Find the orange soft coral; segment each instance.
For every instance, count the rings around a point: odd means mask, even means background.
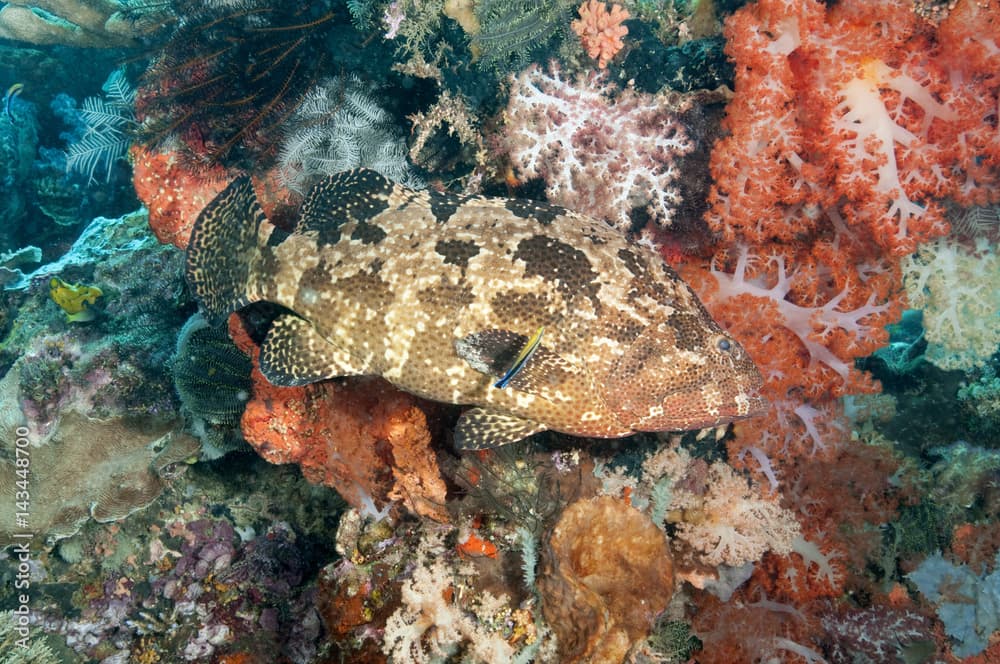
[[[259,351],[249,339],[234,316],[229,323],[238,346],[251,349],[254,361],[253,396],[240,420],[244,437],[270,463],[298,463],[308,481],[333,487],[350,504],[368,514],[380,516],[387,514],[391,504],[397,502],[410,511],[443,522],[448,520],[444,507],[446,487],[438,469],[425,414],[415,399],[378,378],[357,378],[340,383],[323,382],[300,387],[275,387],[266,380],[257,367]]]
[[[870,392],[878,388],[868,375],[854,368],[854,359],[868,355],[888,340],[883,326],[896,318],[902,306],[898,270],[873,255],[864,258],[864,248],[847,235],[837,234],[831,239],[797,247],[771,242],[752,250],[746,245],[719,251],[714,262],[700,267],[693,262],[680,266],[682,275],[693,286],[716,320],[738,339],[760,368],[765,381],[763,392],[772,407],[765,416],[738,424],[744,447],[756,446],[775,462],[802,454],[832,453],[848,432],[837,397],[846,394]]]
[[[896,0],[876,3],[848,0],[829,7],[816,0],[760,0],[736,12],[726,23],[727,53],[736,61],[735,96],[727,111],[726,127],[731,133],[714,148],[711,167],[717,183],[712,192],[710,224],[729,238],[757,243],[772,240],[790,241],[842,225],[895,257],[913,251],[917,243],[945,234],[949,228],[938,200],[949,196],[961,201],[995,200],[1000,150],[990,118],[997,106],[996,54],[991,54],[985,26],[997,17],[996,1],[973,11],[974,0],[964,0],[938,31],[916,18],[911,2]],[[950,53],[952,43],[962,43],[968,57],[961,61]]]
[[[605,3],[597,0],[587,0],[578,9],[580,19],[572,21],[571,28],[579,37],[584,48],[590,57],[598,60],[599,69],[605,69],[608,63],[624,46],[622,39],[628,32],[628,28],[621,23],[630,17],[630,13],[617,4],[613,4],[609,13]]]
[[[681,267],[712,313],[744,346],[766,376],[765,395],[774,406],[767,418],[742,425],[742,449],[759,448],[780,468],[781,459],[832,450],[845,441],[848,429],[835,398],[879,389],[871,378],[854,368],[854,361],[887,343],[884,327],[904,308],[899,259],[922,242],[948,232],[940,200],[947,197],[965,203],[995,200],[999,197],[1000,149],[994,122],[1000,79],[995,73],[999,58],[984,26],[998,24],[998,3],[961,2],[939,28],[914,16],[912,3],[900,0],[875,3],[847,0],[831,5],[815,0],[759,0],[738,10],[726,21],[727,52],[735,62],[735,91],[724,122],[727,133],[713,148],[710,167],[715,181],[710,194],[709,226],[725,240],[709,265]]]

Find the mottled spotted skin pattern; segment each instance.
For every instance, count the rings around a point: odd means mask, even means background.
[[[282,304],[306,321],[301,326],[289,324],[287,334],[313,328],[319,337],[297,345],[315,347],[329,359],[324,375],[378,374],[407,391],[433,400],[480,406],[499,430],[516,418],[527,432],[550,429],[576,435],[618,437],[640,431],[677,430],[712,426],[759,413],[765,404],[756,394],[762,379],[743,349],[714,323],[688,286],[654,253],[631,243],[603,222],[554,206],[526,201],[460,196],[404,189],[367,170],[332,176],[315,187],[303,207],[302,220],[294,233],[287,235],[263,219],[247,181],[234,183],[200,215],[187,258],[189,282],[209,315],[222,316],[233,308],[260,300]],[[473,353],[482,339],[509,341],[513,354],[541,326],[546,327],[539,351],[507,389],[492,387],[501,370],[490,375],[459,354],[464,338]],[[275,374],[294,363],[295,350],[274,351]],[[274,345],[288,345],[282,333],[275,333]],[[475,336],[488,331],[504,331],[499,335]],[[226,252],[240,257],[235,267]],[[471,446],[490,445],[489,441],[472,441]],[[248,224],[256,235],[248,242]]]

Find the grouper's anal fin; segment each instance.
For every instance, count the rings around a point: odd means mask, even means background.
[[[473,408],[464,412],[460,417],[456,426],[454,439],[456,448],[462,450],[479,450],[493,448],[513,443],[547,429],[545,425],[534,421],[481,408]]]
[[[258,228],[268,223],[254,191],[249,177],[244,176],[235,180],[203,209],[194,224],[187,252],[186,279],[211,325],[220,323],[228,314],[253,302],[249,288],[253,270],[260,253],[258,245]]]
[[[274,321],[262,345],[259,360],[260,371],[270,383],[279,386],[300,386],[335,377],[359,374],[353,357],[332,344],[319,334],[310,322],[295,315],[285,314]]]

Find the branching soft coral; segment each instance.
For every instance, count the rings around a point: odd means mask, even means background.
[[[870,392],[877,388],[869,375],[854,368],[854,359],[872,353],[888,340],[883,326],[895,319],[901,309],[898,270],[874,256],[867,262],[855,262],[843,249],[858,241],[843,227],[833,239],[798,248],[772,245],[757,252],[742,244],[729,253],[722,249],[707,270],[690,262],[682,266],[683,277],[693,285],[717,321],[742,342],[761,370],[765,382],[763,392],[772,406],[765,416],[738,424],[740,447],[731,449],[736,460],[743,459],[746,447],[756,447],[774,461],[800,454],[831,453],[844,438],[846,427],[841,418],[842,408],[834,398],[845,394]]]
[[[575,82],[566,81],[554,65],[550,75],[534,65],[514,79],[506,115],[505,146],[520,176],[528,178],[541,177],[547,185],[546,193],[550,201],[608,221],[625,231],[633,226],[629,214],[633,208],[644,208],[657,224],[668,225],[681,198],[676,183],[679,173],[677,159],[691,150],[693,145],[677,120],[670,99],[649,95],[627,88],[617,93],[601,77],[595,76]]]
[[[433,662],[442,661],[462,647],[469,661],[484,662],[512,661],[514,650],[500,635],[489,632],[455,602],[450,601],[454,594],[451,572],[439,558],[419,565],[415,568],[411,579],[402,585],[402,606],[386,622],[383,650],[395,662]]]
[[[927,359],[943,369],[969,369],[981,364],[991,357],[1000,343],[1000,326],[996,323],[1000,315],[1000,259],[985,238],[979,238],[974,248],[968,248],[955,241],[943,238],[921,246],[917,253],[903,260],[904,282],[911,307],[921,309],[928,343]]]
[[[677,525],[676,536],[698,552],[697,558],[700,563],[711,566],[723,564],[735,566],[758,560],[769,550],[780,554],[790,552],[793,541],[799,533],[799,526],[790,512],[756,494],[749,483],[724,463],[717,462],[710,465],[703,487],[677,488],[671,507],[683,515]]]
[[[733,274],[711,267],[711,273],[717,286],[712,299],[725,301],[749,295],[768,310],[766,316],[794,335],[804,350],[806,362],[801,371],[813,371],[815,380],[809,388],[816,395],[830,390],[843,391],[848,385],[856,385],[865,379],[853,368],[853,358],[867,354],[875,342],[880,345],[884,338],[879,322],[885,321],[892,307],[872,292],[865,303],[852,307],[850,301],[858,287],[853,283],[813,304],[801,296],[801,282],[820,278],[808,265],[792,271],[787,268],[785,256],[775,255],[767,259],[773,269],[759,271],[756,280],[749,263],[760,258],[751,256],[747,246],[739,246]],[[856,353],[844,353],[844,358],[835,352],[837,336],[856,348]],[[830,374],[830,370],[838,376],[839,380]]]
[[[578,10],[580,18],[571,22],[571,28],[580,38],[582,44],[590,57],[598,60],[599,69],[605,69],[607,64],[623,47],[622,37],[628,34],[628,28],[621,24],[630,17],[629,12],[617,4],[613,4],[609,13],[605,2],[598,0],[589,0],[581,5]]]
[[[901,0],[873,3],[850,0],[829,7],[815,0],[761,0],[735,13],[726,23],[727,51],[736,62],[736,95],[727,110],[726,126],[732,133],[714,149],[711,166],[716,180],[709,223],[729,237],[759,242],[775,239],[787,240],[828,227],[834,214],[852,228],[863,229],[881,248],[897,256],[912,251],[918,242],[942,235],[949,227],[936,200],[948,196],[964,202],[996,198],[999,146],[984,139],[997,106],[996,45],[982,36],[980,27],[998,18],[996,1],[972,11],[973,0],[964,0],[936,33],[913,13],[912,4]],[[966,60],[955,59],[948,45],[971,39]],[[961,22],[968,12],[978,13],[975,21]]]
[[[995,135],[1000,50],[982,27],[1000,20],[1000,4],[963,1],[938,29],[916,17],[911,3],[898,0],[876,3],[847,0],[829,6],[816,0],[760,0],[737,11],[726,22],[727,52],[736,63],[735,92],[724,123],[728,133],[713,148],[709,224],[728,244],[717,251],[707,279],[691,264],[683,269],[715,317],[725,323],[758,363],[767,380],[764,392],[774,407],[766,419],[740,424],[743,449],[753,446],[771,457],[834,449],[847,431],[833,397],[877,389],[869,377],[854,369],[853,360],[871,353],[887,341],[882,327],[903,309],[899,257],[948,231],[940,200],[947,197],[964,204],[999,198],[1000,144]],[[956,48],[967,55],[956,59]]]
[[[754,573],[754,582],[772,599],[799,603],[819,597],[838,597],[848,589],[868,586],[867,565],[879,555],[884,525],[897,519],[900,502],[914,500],[913,488],[900,470],[900,463],[887,444],[872,444],[857,442],[840,448],[823,458],[800,456],[785,466],[785,473],[790,479],[782,489],[784,504],[795,511],[804,533],[795,539],[788,555],[768,555]]]
[[[673,445],[660,448],[643,459],[641,479],[637,480],[625,467],[612,467],[601,461],[593,474],[601,481],[601,494],[626,497],[631,505],[648,512],[654,523],[672,533],[671,547],[680,565],[682,578],[700,585],[708,568],[724,565],[736,567],[757,561],[768,551],[788,553],[800,529],[793,512],[780,506],[774,496],[763,497],[757,484],[749,482],[724,462],[707,463],[694,457],[682,446]]]
[[[705,664],[730,664],[734,662],[777,662],[782,661],[820,662],[824,661],[807,636],[811,629],[808,618],[793,606],[763,599],[752,602],[720,602],[715,596],[700,596],[700,605],[692,620],[692,630],[704,644],[704,650],[698,654],[697,662]],[[789,653],[800,656],[794,659],[789,658]]]

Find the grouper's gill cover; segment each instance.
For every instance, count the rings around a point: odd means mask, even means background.
[[[247,177],[236,180],[202,211],[194,227],[187,258],[187,278],[206,315],[217,320],[254,301],[274,302],[290,311],[275,320],[261,348],[260,365],[265,376],[276,385],[300,385],[342,375],[378,374],[406,391],[434,400],[474,406],[463,413],[456,428],[456,444],[465,449],[508,444],[546,428],[580,436],[621,437],[640,431],[680,430],[715,426],[763,412],[760,373],[739,344],[716,325],[689,287],[654,252],[634,244],[602,222],[556,206],[521,200],[462,196],[406,189],[369,170],[357,170],[328,177],[310,190],[296,231],[286,234],[266,220]],[[536,349],[502,389],[494,385],[541,327],[545,331]]]

